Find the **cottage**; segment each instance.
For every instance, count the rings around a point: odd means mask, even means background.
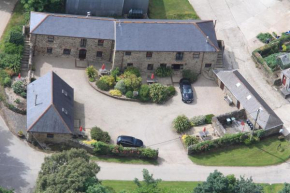
[[[27,87],[27,129],[28,141],[36,140],[37,142],[44,143],[48,142],[57,143],[65,142],[67,140],[71,138],[74,132],[74,90],[65,82],[57,75],[53,72],[50,72],[31,83]]]
[[[235,106],[239,109],[245,109],[247,117],[254,123],[257,118],[257,123],[256,128],[263,129],[265,130],[267,135],[278,133],[283,126],[283,122],[281,120],[259,95],[254,89],[237,70],[233,70],[225,71],[214,70],[215,77],[218,84],[228,98],[230,98]]]
[[[89,17],[31,12],[30,29],[30,39],[32,46],[34,55],[49,55],[59,57],[72,57],[78,60],[86,60],[95,63],[101,64],[102,62],[111,63],[113,68],[116,67],[123,69],[129,66],[134,66],[140,68],[143,73],[150,73],[160,66],[167,67],[174,69],[177,75],[183,69],[191,69],[200,74],[204,70],[210,71],[212,69],[222,65],[223,61],[223,50],[222,41],[217,40],[213,21],[189,20],[153,20],[149,19],[141,20],[115,19],[109,18]]]

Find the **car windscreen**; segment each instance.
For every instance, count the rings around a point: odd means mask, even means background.
[[[186,86],[183,87],[183,92],[187,94],[191,94],[193,92],[191,88],[192,87]]]

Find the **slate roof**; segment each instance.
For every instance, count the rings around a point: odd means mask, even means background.
[[[287,69],[282,71],[282,72],[286,77],[290,78],[290,68]]]
[[[91,17],[62,14],[55,14],[31,12],[30,27],[30,31],[32,34],[36,34],[73,37],[90,38],[105,39],[115,40],[116,51],[162,51],[199,52],[214,52],[219,51],[217,40],[214,27],[213,21],[189,20],[162,20],[144,19],[140,20],[132,19],[133,20],[123,19],[119,20],[109,18]]]
[[[282,65],[289,65],[290,63],[290,53],[286,53],[284,54],[283,54],[279,56],[278,57],[282,63]]]
[[[27,86],[27,131],[30,132],[57,133],[74,133],[74,90],[65,82],[57,75],[53,72],[50,72],[45,75],[39,78]]]
[[[30,33],[35,34],[47,35],[62,36],[74,37],[87,38],[105,39],[114,40],[114,20],[109,18],[87,17],[83,16],[79,16],[60,14],[53,14],[43,13],[41,14],[37,12],[31,12],[31,16],[30,23],[32,24],[30,27]]]
[[[263,129],[268,130],[273,128],[279,126],[283,125],[283,123],[279,117],[275,113],[260,96],[254,89],[237,70],[223,71],[215,70],[214,72],[218,78],[222,81],[227,88],[236,98],[240,103],[244,109],[248,112],[252,119],[256,119],[257,111],[261,106],[262,110],[259,115],[257,122]]]

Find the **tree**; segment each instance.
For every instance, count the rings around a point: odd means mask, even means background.
[[[114,193],[114,191],[110,188],[104,186],[100,184],[96,184],[87,188],[89,189],[85,192],[88,193]]]
[[[278,192],[281,193],[290,193],[290,184],[286,183],[284,183],[284,186],[282,190]]]
[[[165,101],[167,97],[167,90],[165,86],[159,83],[154,83],[149,86],[150,90],[149,92],[150,96],[151,97],[153,102],[157,103],[161,103]]]
[[[87,191],[89,187],[94,185],[98,183],[98,178],[97,180],[96,175],[100,170],[99,166],[95,163],[89,163],[89,157],[85,150],[72,149],[61,153],[56,153],[49,157],[46,157],[44,162],[39,173],[36,188],[36,193],[40,193],[44,192],[48,193],[52,192],[57,193],[65,193],[76,192],[83,193]]]
[[[263,192],[263,187],[261,185],[255,184],[253,182],[252,178],[246,179],[243,177],[239,177],[241,178],[237,180],[235,184],[235,187],[234,192],[237,193],[263,193],[264,191]]]
[[[0,193],[14,193],[14,191],[12,190],[8,190],[0,186]]]
[[[143,169],[143,179],[142,184],[136,177],[134,181],[134,182],[137,186],[137,188],[132,192],[135,193],[161,193],[162,191],[163,190],[159,188],[158,185],[161,181],[161,179],[154,179],[152,174],[150,175],[148,171],[149,170]]]
[[[64,13],[65,5],[65,0],[21,0],[21,2],[24,6],[24,8],[28,11],[49,12],[58,13]]]

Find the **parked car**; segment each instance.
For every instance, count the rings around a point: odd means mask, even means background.
[[[143,141],[139,139],[135,138],[131,136],[119,136],[117,139],[117,143],[118,145],[122,145],[124,147],[143,147]]]
[[[180,87],[181,94],[182,96],[182,101],[186,103],[192,103],[194,98],[193,97],[193,91],[191,85],[190,80],[185,78],[182,78],[179,83]]]

